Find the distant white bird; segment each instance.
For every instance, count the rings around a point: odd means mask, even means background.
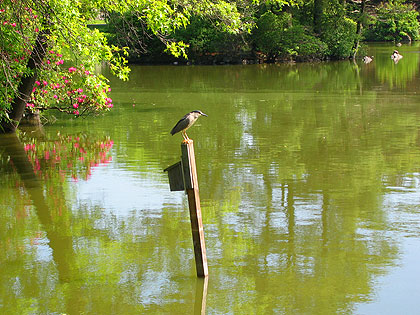
[[[393,54],[391,55],[391,59],[395,62],[393,63],[398,63],[398,62],[402,57],[403,59],[403,56],[399,54],[400,53],[396,50],[394,50]]]
[[[366,56],[363,57],[363,61],[366,65],[367,64],[373,61],[373,55],[372,57]]]

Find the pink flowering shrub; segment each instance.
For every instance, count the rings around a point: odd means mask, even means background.
[[[82,66],[76,67],[62,68],[63,60],[62,55],[53,51],[49,51],[47,60],[57,68],[53,75],[49,74],[49,78],[50,82],[43,80],[36,81],[32,92],[32,96],[30,100],[27,104],[27,109],[32,111],[36,110],[55,109],[70,114],[78,116],[95,113],[105,110],[108,110],[113,107],[112,100],[107,96],[111,89],[105,82],[105,78],[92,74]]]

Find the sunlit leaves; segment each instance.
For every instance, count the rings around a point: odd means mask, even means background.
[[[374,25],[374,31],[378,38],[375,40],[381,40],[381,39],[398,41],[403,40],[415,40],[418,38],[420,25],[417,19],[419,13],[414,8],[412,4],[406,4],[400,0],[392,0],[386,3],[383,3],[378,7],[376,21]]]

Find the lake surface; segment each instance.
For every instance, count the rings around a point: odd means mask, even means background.
[[[39,131],[27,130],[14,137],[0,137],[0,308],[0,314],[380,314],[420,314],[420,123],[420,50],[418,45],[399,47],[403,58],[396,65],[390,58],[394,46],[375,43],[367,52],[375,58],[370,64],[348,61],[308,64],[209,66],[133,66],[129,83],[111,79],[113,110],[101,117],[82,119],[59,118]],[[187,197],[184,192],[170,192],[165,168],[180,160],[181,134],[170,136],[169,131],[184,114],[197,108],[206,113],[187,133],[194,140],[209,271],[208,280],[196,279]]]

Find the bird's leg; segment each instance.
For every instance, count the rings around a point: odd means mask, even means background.
[[[186,135],[184,130],[182,130],[181,133],[183,137],[184,140],[187,140]]]
[[[182,135],[184,139],[184,141],[182,142],[187,143],[191,140],[190,139],[186,133],[186,131],[184,130],[182,131]]]

